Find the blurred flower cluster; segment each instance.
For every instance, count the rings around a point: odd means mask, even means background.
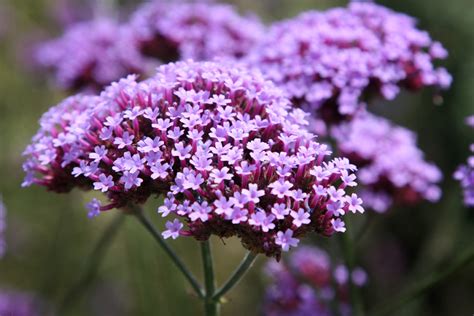
[[[331,260],[329,255],[325,251],[313,246],[302,246],[293,252],[286,261],[278,263],[273,260],[267,264],[265,271],[271,280],[266,292],[263,309],[265,316],[300,316],[319,315],[323,316],[338,315],[351,315],[351,310],[349,295],[349,282],[360,288],[367,283],[367,275],[365,271],[358,267],[349,272],[348,268]]]
[[[263,34],[264,27],[255,16],[242,17],[238,14],[234,7],[228,5],[209,3],[188,3],[184,1],[169,2],[163,1],[144,2],[128,20],[121,23],[109,17],[98,17],[93,20],[71,25],[61,37],[45,42],[37,47],[35,57],[38,66],[50,71],[56,84],[62,88],[73,91],[99,91],[110,83],[118,80],[129,74],[147,75],[153,73],[152,69],[159,64],[186,59],[209,60],[217,57],[228,58],[239,58],[245,55],[257,42]]]
[[[468,158],[466,164],[460,166],[453,176],[460,181],[462,188],[464,191],[464,203],[468,206],[474,206],[474,143],[470,145],[471,154]],[[466,119],[467,124],[474,129],[474,116],[471,116]]]
[[[4,290],[0,289],[0,315],[11,316],[44,316],[45,309],[44,302],[41,302],[38,298],[33,295],[26,293],[16,291]]]
[[[1,195],[0,196],[0,259],[5,255],[6,249],[5,233],[6,229],[6,213],[7,211]]]

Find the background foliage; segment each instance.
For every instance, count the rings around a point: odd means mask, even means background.
[[[54,304],[62,299],[67,289],[76,282],[92,250],[95,241],[107,224],[117,215],[114,211],[92,220],[87,219],[84,205],[91,197],[76,191],[68,195],[53,195],[38,187],[22,189],[21,153],[38,127],[37,120],[44,111],[64,97],[33,71],[29,52],[36,41],[61,33],[63,27],[57,17],[59,5],[67,0],[3,0],[0,4],[0,143],[0,191],[8,208],[7,255],[0,262],[0,288],[12,288],[35,292]],[[385,215],[366,214],[375,221],[362,239],[357,242],[360,252],[358,263],[368,269],[370,282],[363,294],[368,308],[392,295],[433,268],[440,267],[473,242],[474,211],[462,207],[460,188],[450,177],[457,165],[465,160],[472,134],[464,124],[464,117],[474,113],[474,8],[471,0],[420,0],[414,1],[386,0],[379,3],[417,17],[421,28],[428,30],[434,38],[442,42],[451,53],[446,65],[454,77],[454,85],[444,96],[443,106],[435,106],[430,91],[415,95],[406,92],[389,105],[381,107],[378,113],[418,132],[420,146],[426,153],[427,158],[438,164],[445,174],[443,199],[437,204],[393,210]],[[131,217],[126,222],[100,268],[97,277],[85,294],[65,315],[197,315],[200,307],[198,300],[192,297],[185,281],[137,222]],[[474,310],[474,265],[434,289],[429,295],[420,298],[399,312],[403,315],[471,315]],[[244,11],[254,10],[268,22],[292,16],[305,9],[321,9],[346,3],[333,0],[266,0],[262,1],[236,0],[231,2]],[[224,315],[257,315],[265,283],[261,268],[264,259],[260,258],[257,265],[228,298],[230,303],[224,305]],[[245,252],[235,240],[213,240],[216,250],[218,280],[223,281]],[[199,254],[195,241],[182,238],[171,243],[196,272],[200,273]],[[338,244],[317,237],[312,242],[337,252]],[[159,218],[153,212],[157,201],[150,201],[147,208],[152,218],[158,222]],[[125,8],[138,5],[132,1],[122,1]],[[84,1],[77,0],[78,7],[86,7]]]

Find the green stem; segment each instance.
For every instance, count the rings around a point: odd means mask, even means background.
[[[158,230],[154,227],[150,220],[144,215],[140,207],[134,205],[132,208],[133,213],[146,229],[154,238],[160,246],[166,253],[171,259],[176,266],[182,273],[188,281],[194,290],[197,295],[201,298],[205,298],[202,288],[196,279],[193,275],[174,251],[165,241]]]
[[[377,305],[372,309],[369,315],[377,316],[388,315],[414,300],[432,289],[466,266],[474,261],[474,247],[461,255],[455,260],[453,264],[443,271],[437,273],[435,272],[428,277],[412,286],[394,298]]]
[[[215,291],[215,281],[211,246],[209,241],[205,241],[201,243],[201,249],[203,264],[205,283],[205,297],[204,301],[205,313],[206,316],[219,316],[219,302],[213,300],[213,296]]]
[[[223,286],[214,294],[213,299],[215,301],[220,301],[223,296],[230,290],[241,280],[244,275],[251,267],[255,261],[257,255],[249,251],[241,262],[240,264]]]
[[[105,255],[116,235],[120,226],[123,224],[125,217],[123,214],[118,214],[106,228],[96,244],[92,253],[89,257],[88,263],[84,270],[84,272],[78,282],[67,292],[58,308],[59,314],[63,314],[72,303],[82,296],[90,284],[94,279]]]
[[[349,276],[348,281],[350,293],[351,304],[353,311],[353,315],[356,316],[364,315],[362,303],[359,291],[357,286],[353,283],[351,275],[354,268],[355,262],[355,251],[351,234],[350,233],[350,226],[346,228],[349,230],[342,235],[343,249],[344,259],[347,266]],[[348,226],[348,220],[346,220],[346,226]]]

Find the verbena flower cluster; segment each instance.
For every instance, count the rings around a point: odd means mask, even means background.
[[[395,125],[383,118],[367,113],[356,117],[350,122],[344,123],[332,129],[331,135],[334,139],[339,153],[346,156],[359,167],[358,175],[361,186],[359,192],[364,201],[365,207],[370,208],[378,212],[385,212],[393,203],[406,204],[416,203],[423,199],[433,202],[437,201],[442,194],[438,184],[442,179],[442,172],[433,164],[425,161],[423,152],[417,147],[415,134],[408,129]]]
[[[293,102],[323,119],[326,123],[337,121],[346,116],[350,116],[365,106],[365,102],[375,96],[381,96],[388,100],[394,99],[402,88],[416,90],[426,86],[447,87],[451,84],[451,77],[444,68],[436,68],[433,63],[437,59],[444,59],[448,53],[439,42],[432,41],[428,33],[416,28],[416,20],[406,15],[395,12],[373,3],[351,2],[347,8],[337,8],[322,12],[306,12],[292,19],[273,24],[268,34],[247,58],[249,64],[261,69],[269,78],[285,89]]]
[[[1,195],[0,196],[0,259],[5,255],[6,249],[5,233],[6,227],[6,208]]]
[[[0,315],[11,316],[41,316],[41,304],[36,297],[29,294],[13,291],[0,290]]]
[[[466,164],[460,166],[454,175],[456,179],[460,181],[462,189],[464,190],[464,202],[466,206],[473,207],[474,205],[474,142],[470,147],[471,154],[468,158]],[[466,122],[470,127],[474,128],[474,115],[467,118]]]
[[[245,55],[257,42],[263,36],[264,27],[256,17],[252,16],[245,17],[238,14],[234,7],[222,4],[174,2],[153,1],[142,6],[132,16],[130,25],[138,41],[137,45],[142,53],[166,62],[189,59],[200,60],[208,60],[218,57],[232,57],[239,58]]]
[[[350,315],[349,290],[349,281],[360,287],[367,283],[367,274],[362,268],[356,268],[350,273],[346,266],[332,262],[328,254],[319,248],[307,246],[303,246],[293,252],[288,261],[279,263],[272,261],[267,264],[266,271],[272,282],[267,289],[263,308],[265,316],[309,316],[314,315],[329,316],[334,314],[333,305],[338,315]]]
[[[152,195],[165,195],[164,205],[157,210],[164,216],[173,215],[179,217],[166,224],[165,237],[192,236],[199,240],[207,240],[212,233],[221,237],[238,236],[247,249],[277,257],[281,251],[297,245],[300,237],[311,230],[326,235],[345,231],[343,216],[346,212],[362,213],[361,199],[345,190],[356,186],[355,167],[344,158],[325,159],[331,154],[326,146],[318,143],[304,128],[306,113],[299,109],[291,109],[289,100],[283,97],[283,92],[255,71],[249,71],[231,64],[189,61],[161,66],[154,77],[140,83],[131,76],[110,86],[98,97],[78,96],[70,98],[44,115],[41,121],[41,128],[26,151],[27,160],[24,165],[27,174],[25,185],[37,183],[57,192],[64,192],[76,186],[105,192],[111,203],[103,206],[97,199],[89,204],[91,217],[113,207],[123,207],[131,203],[143,203]]]
[[[110,83],[130,74],[146,74],[155,66],[164,62],[184,60],[190,58],[196,60],[210,60],[217,57],[232,58],[239,58],[246,54],[262,36],[264,28],[257,18],[240,16],[233,6],[208,3],[197,3],[152,1],[140,6],[127,23],[121,24],[105,17],[72,25],[62,36],[38,46],[35,56],[38,65],[51,71],[56,82],[61,88],[80,91],[84,90],[99,91]]]
[[[58,38],[44,43],[38,47],[35,57],[39,65],[51,71],[57,84],[62,88],[72,90],[100,90],[105,86],[131,73],[142,73],[144,69],[144,61],[133,45],[132,33],[128,29],[110,20],[104,18],[76,24],[70,27],[65,34]]]

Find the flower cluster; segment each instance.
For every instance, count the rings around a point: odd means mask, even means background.
[[[165,62],[190,59],[198,60],[210,60],[216,57],[222,57],[239,58],[245,55],[257,42],[263,36],[264,26],[254,17],[241,17],[232,6],[220,4],[172,2],[155,1],[145,4],[137,10],[131,18],[130,27],[135,34],[139,50],[145,55],[153,57]]]
[[[4,255],[6,251],[6,244],[4,234],[5,234],[6,224],[6,208],[4,204],[1,195],[0,197],[0,257],[1,259]]]
[[[84,89],[97,90],[131,73],[142,73],[144,69],[144,61],[132,44],[132,33],[126,28],[110,20],[104,19],[98,19],[92,21],[79,23],[72,26],[62,37],[44,43],[38,47],[35,58],[40,66],[52,71],[56,82],[62,88],[73,90],[80,90]]]
[[[38,316],[43,315],[41,311],[42,307],[42,303],[38,301],[38,299],[32,295],[14,291],[8,291],[0,290],[0,315],[11,316]]]
[[[347,8],[338,8],[323,12],[306,12],[295,18],[274,24],[270,29],[269,33],[247,58],[249,64],[261,69],[270,78],[285,90],[294,102],[310,112],[315,113],[326,122],[333,122],[354,114],[372,97],[380,95],[386,99],[391,100],[404,88],[415,90],[426,86],[447,87],[451,84],[451,77],[444,68],[436,68],[433,64],[436,59],[444,59],[448,54],[439,42],[433,42],[427,33],[416,28],[416,21],[412,18],[373,3],[351,2]]]
[[[353,165],[345,158],[326,159],[330,154],[327,146],[317,143],[304,128],[306,113],[299,109],[291,109],[289,100],[283,97],[283,92],[257,72],[237,67],[233,64],[188,61],[160,66],[154,77],[142,82],[130,77],[110,86],[98,97],[76,96],[51,109],[42,119],[41,128],[26,152],[27,160],[24,167],[27,172],[25,184],[39,183],[58,193],[76,186],[105,192],[111,202],[103,207],[97,199],[88,204],[91,217],[107,209],[145,202],[151,195],[165,195],[164,204],[158,211],[164,216],[172,214],[183,219],[188,228],[177,218],[166,225],[165,237],[192,236],[199,240],[207,240],[212,233],[221,237],[239,236],[246,248],[272,256],[279,256],[280,252],[298,244],[299,238],[311,230],[326,235],[345,231],[343,215],[348,212],[363,212],[362,201],[354,194],[350,195],[346,190],[356,185]]]
[[[316,315],[329,316],[334,314],[331,305],[336,307],[339,315],[350,315],[349,295],[348,291],[350,282],[360,287],[367,283],[367,275],[363,269],[355,268],[350,274],[346,266],[332,263],[327,253],[317,247],[304,246],[296,250],[290,257],[288,263],[271,261],[267,264],[266,271],[272,280],[272,284],[267,289],[264,305],[264,316],[305,316]]]
[[[474,142],[470,147],[471,154],[468,159],[466,164],[460,166],[454,175],[455,179],[460,181],[462,188],[464,191],[464,202],[466,206],[473,207],[474,205]],[[469,116],[466,121],[468,125],[474,128],[474,116]]]
[[[433,202],[437,201],[441,195],[441,191],[437,184],[443,178],[440,170],[434,165],[425,161],[423,153],[416,145],[416,135],[411,131],[399,126],[394,125],[385,119],[367,113],[355,117],[351,122],[345,123],[333,128],[331,133],[335,141],[339,152],[347,156],[359,167],[358,176],[362,185],[360,194],[364,201],[364,205],[378,212],[385,212],[393,202],[406,203],[411,204],[423,199]]]

